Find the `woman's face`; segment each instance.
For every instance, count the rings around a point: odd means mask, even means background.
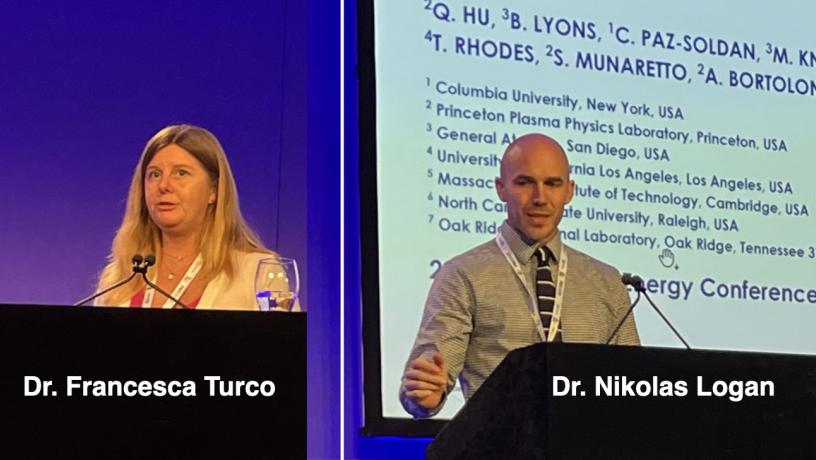
[[[157,151],[147,167],[144,179],[145,199],[149,214],[154,223],[165,233],[184,235],[200,231],[203,226],[208,206],[215,203],[216,190],[202,164],[186,150],[177,145],[171,144]]]

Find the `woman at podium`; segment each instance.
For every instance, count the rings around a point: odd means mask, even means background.
[[[157,132],[147,143],[136,167],[129,190],[124,218],[114,238],[108,261],[99,278],[98,288],[103,289],[130,275],[136,266],[134,256],[139,255],[151,260],[145,276],[159,288],[150,287],[140,277],[96,299],[95,305],[124,306],[147,308],[172,308],[180,306],[202,309],[229,309],[258,310],[254,285],[257,268],[261,259],[278,258],[274,252],[265,247],[258,237],[248,226],[240,211],[236,186],[224,150],[214,135],[205,129],[190,125],[171,125]]]

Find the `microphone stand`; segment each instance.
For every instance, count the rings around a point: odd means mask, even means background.
[[[145,265],[137,271],[142,274],[142,277],[146,284],[149,286],[175,302],[174,307],[177,305],[185,309],[189,309],[189,307],[162,289],[157,285],[151,282],[146,276],[147,268],[155,264],[156,260],[154,255],[150,254],[145,257]],[[134,271],[135,276],[136,271]]]
[[[621,281],[626,285],[632,286],[638,294],[636,299],[605,343],[608,345],[613,337],[615,336],[620,328],[631,313],[639,301],[641,294],[644,296],[652,307],[669,327],[678,339],[683,343],[687,350],[692,350],[689,345],[656,305],[649,296],[645,288],[643,279],[639,276],[628,273],[624,273],[622,276]]]
[[[691,350],[691,348],[687,342],[683,338],[670,322],[663,314],[659,308],[655,304],[644,290],[644,296],[650,304],[672,331],[679,340],[683,343],[687,350]]]
[[[132,260],[133,268],[132,266],[133,271],[128,277],[105,289],[97,293],[95,293],[73,304],[73,306],[81,306],[86,303],[99,297],[104,294],[113,290],[129,282],[139,273],[145,268],[141,267],[143,260],[142,256],[137,254],[133,256]]]
[[[635,307],[638,303],[641,297],[641,291],[636,290],[637,296],[633,304],[629,308],[626,313],[607,340],[606,339],[605,345],[608,345],[630,315]]]

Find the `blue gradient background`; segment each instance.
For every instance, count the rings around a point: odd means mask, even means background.
[[[0,149],[0,216],[0,249],[9,262],[0,266],[0,303],[69,304],[91,292],[123,214],[126,194],[136,162],[148,137],[167,124],[185,122],[207,127],[219,138],[227,153],[237,182],[244,215],[268,246],[300,261],[303,305],[308,308],[309,458],[339,457],[339,319],[338,296],[339,200],[334,199],[339,188],[339,94],[337,90],[339,51],[337,44],[339,7],[322,2],[260,1],[238,3],[147,0],[139,2],[5,2],[0,8]]]

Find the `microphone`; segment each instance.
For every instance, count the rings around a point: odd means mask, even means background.
[[[148,279],[146,275],[148,267],[155,265],[156,261],[155,255],[149,254],[144,257],[144,265],[142,269],[139,273],[141,273],[145,283],[171,300],[175,301],[174,307],[177,305],[183,308],[187,309],[189,307],[162,289],[157,285],[153,283]]]
[[[135,277],[137,273],[144,273],[146,270],[146,265],[142,266],[144,260],[141,255],[135,254],[132,258],[132,273],[126,278],[103,290],[93,294],[73,304],[73,306],[80,306],[101,296],[129,282]]]
[[[605,344],[608,344],[618,331],[639,301],[641,294],[645,297],[652,307],[669,327],[678,339],[683,343],[687,350],[692,350],[689,345],[657,306],[649,296],[645,288],[643,279],[639,276],[628,273],[624,273],[621,278],[621,280],[625,285],[632,286],[638,294],[635,302],[631,305],[626,314],[615,329]]]
[[[151,266],[155,265],[156,261],[155,255],[151,254],[149,254],[145,256],[145,269]]]
[[[629,273],[623,273],[621,280],[624,285],[632,286],[637,292],[645,292],[645,288],[644,284],[645,284],[642,278],[636,275]]]

